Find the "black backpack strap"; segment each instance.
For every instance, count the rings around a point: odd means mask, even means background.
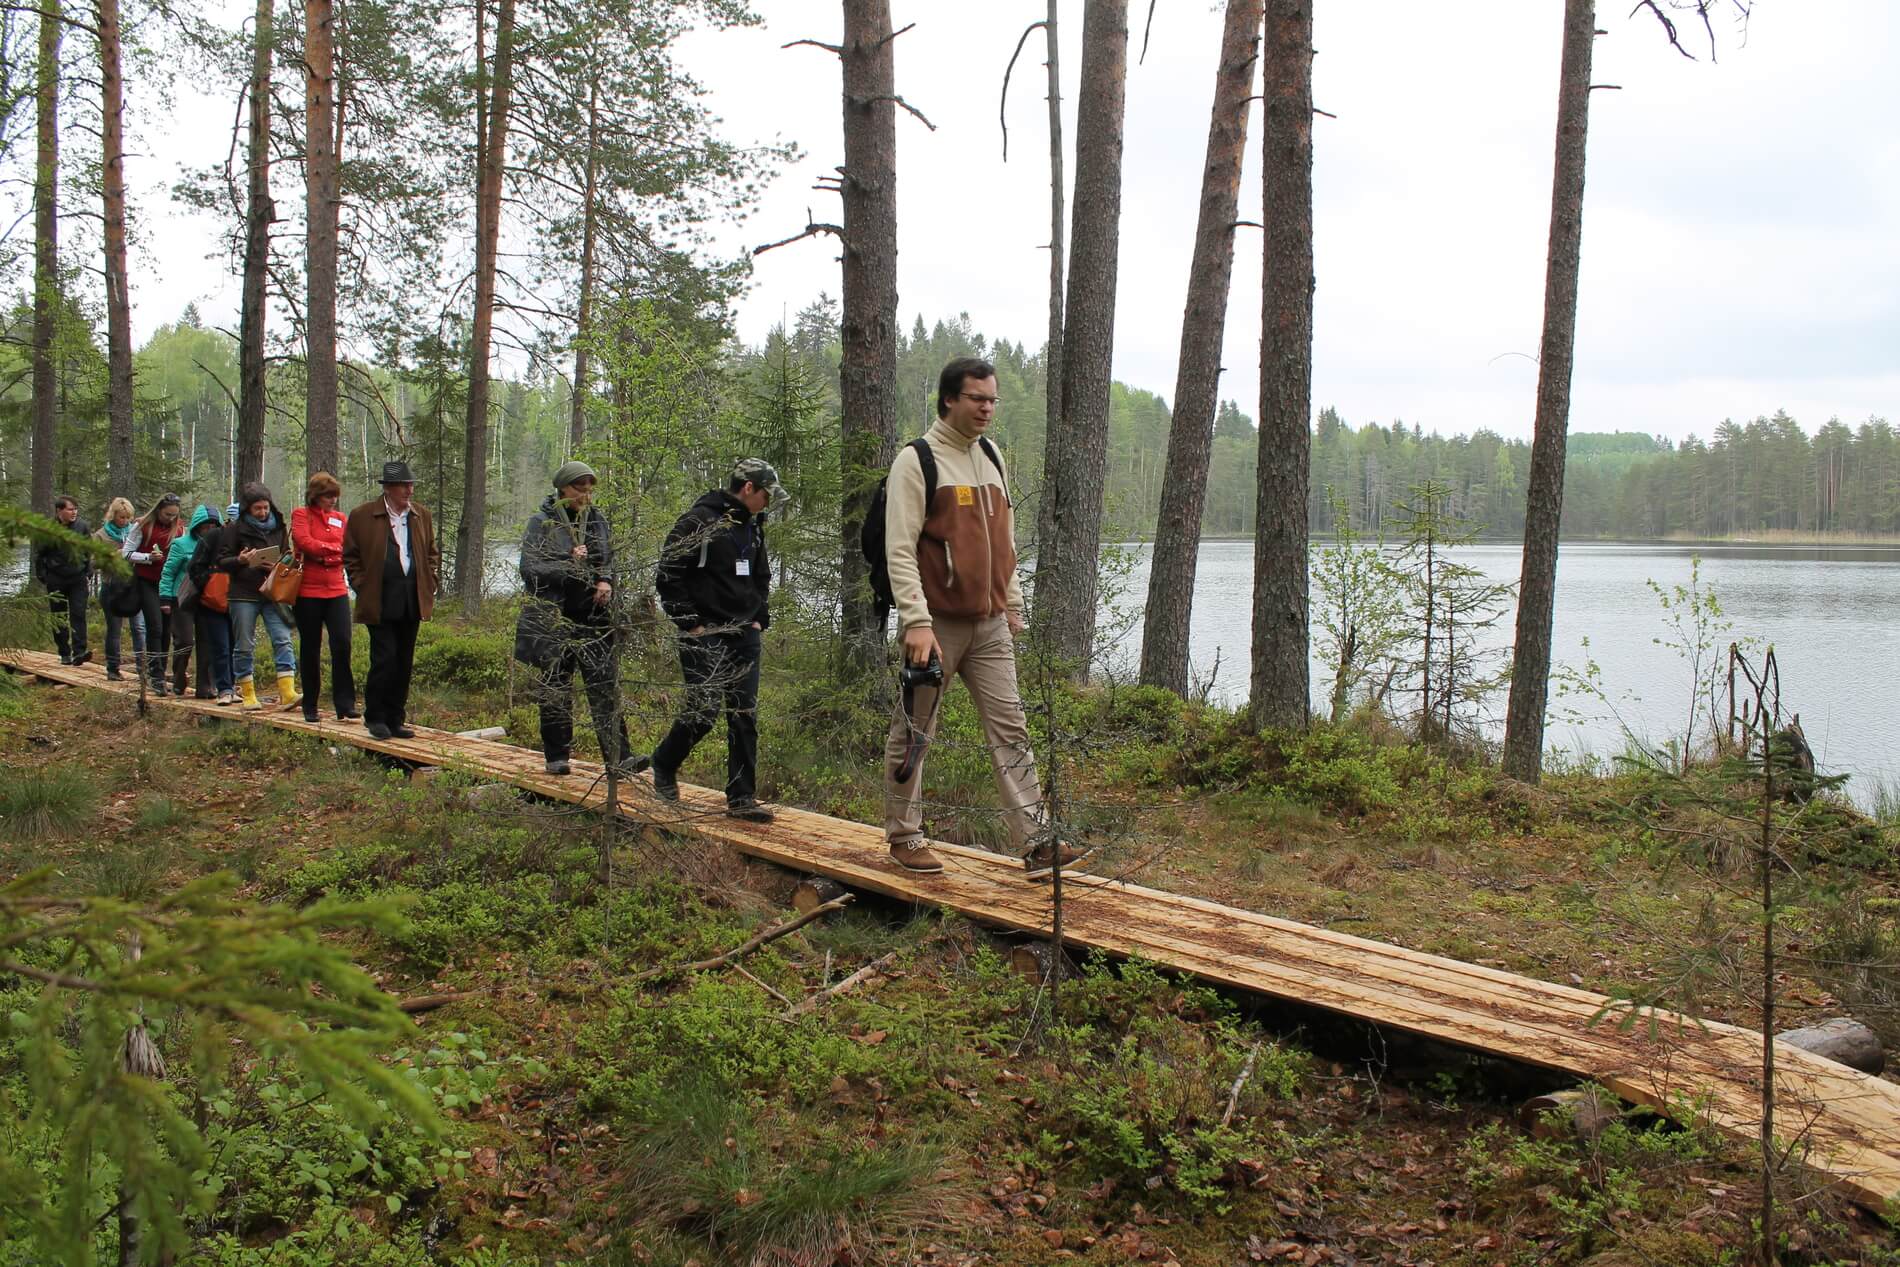
[[[925,497],[924,514],[928,517],[938,482],[938,472],[934,454],[925,438],[919,437],[910,442],[910,447],[916,451],[925,486]]]
[[[1006,504],[1013,505],[1013,500],[1010,495],[1005,472],[998,452],[986,436],[978,436],[978,442],[982,450],[996,469],[1001,482]]]

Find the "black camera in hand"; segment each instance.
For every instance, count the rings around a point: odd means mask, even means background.
[[[915,665],[906,661],[900,670],[900,682],[903,688],[912,691],[923,687],[942,688],[944,676],[941,660],[937,652],[933,650],[927,663],[923,665]]]

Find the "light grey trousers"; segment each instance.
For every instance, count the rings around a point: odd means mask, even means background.
[[[979,620],[933,617],[934,631],[941,650],[946,690],[953,678],[960,677],[973,698],[992,761],[1006,826],[1017,852],[1025,852],[1042,825],[1042,804],[1034,754],[1018,687],[1013,640],[1004,615]],[[900,701],[887,740],[885,768],[885,835],[891,844],[911,843],[923,838],[923,764],[921,760],[906,785],[896,785],[891,773],[904,756],[914,723],[905,714]],[[919,691],[915,725],[924,727],[927,738],[934,735],[938,711],[930,707],[928,691]]]

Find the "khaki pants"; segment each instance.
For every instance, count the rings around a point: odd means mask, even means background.
[[[933,617],[934,631],[941,649],[946,690],[952,678],[960,676],[972,696],[991,756],[1007,829],[1018,852],[1024,852],[1042,824],[1042,805],[1036,767],[1018,687],[1013,642],[1004,615],[980,620]],[[922,760],[906,785],[895,785],[891,772],[904,756],[913,723],[904,713],[900,697],[888,737],[884,772],[886,840],[896,845],[923,839],[922,791],[924,776]],[[926,736],[934,734],[937,719],[926,691],[918,691],[916,724],[926,726]]]

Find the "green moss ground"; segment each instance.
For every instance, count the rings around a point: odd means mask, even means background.
[[[782,916],[792,877],[658,833],[622,835],[610,887],[596,881],[600,825],[567,809],[508,796],[471,805],[462,775],[409,779],[366,755],[281,732],[155,715],[99,694],[26,685],[0,711],[10,796],[63,770],[82,787],[40,797],[41,826],[5,842],[5,874],[52,862],[68,887],[153,897],[205,870],[232,870],[256,897],[299,904],[326,893],[395,895],[408,905],[404,931],[351,946],[391,993],[473,996],[419,1016],[414,1042],[401,1051],[455,1124],[449,1155],[426,1154],[400,1134],[365,1140],[254,1065],[221,1094],[217,1216],[203,1223],[193,1261],[218,1264],[829,1263],[1725,1263],[1750,1261],[1751,1159],[1708,1133],[1631,1121],[1590,1140],[1531,1138],[1515,1122],[1525,1073],[1201,987],[1138,964],[1087,963],[1051,1018],[1046,995],[1006,966],[1007,944],[962,920],[870,902],[767,946],[733,971],[631,981],[652,964],[714,955]],[[1072,815],[1105,843],[1103,865],[1157,886],[1751,1024],[1747,880],[1686,835],[1697,814],[1668,806],[1654,778],[1563,776],[1530,791],[1370,731],[1322,729],[1299,739],[1245,736],[1229,716],[1135,690],[1051,695]],[[1786,915],[1796,943],[1781,995],[1788,1023],[1851,1009],[1900,1040],[1893,1023],[1899,894],[1879,830],[1841,812],[1805,828],[1802,872]],[[876,710],[845,703],[781,645],[763,709],[764,795],[872,822],[878,810]],[[458,727],[499,724],[531,744],[534,724],[502,631],[442,623],[419,655],[418,721]],[[1001,839],[973,719],[954,695],[930,776],[938,834],[981,844]],[[1785,1262],[1894,1264],[1900,1253],[1878,1222],[1817,1194],[1799,1204]],[[888,953],[895,971],[800,1017],[784,1005]],[[665,726],[664,665],[632,709],[641,739]],[[716,781],[724,753],[707,743],[685,775]],[[1253,1068],[1224,1127],[1230,1085],[1252,1055]],[[23,1247],[0,1242],[0,1263],[27,1261]]]

